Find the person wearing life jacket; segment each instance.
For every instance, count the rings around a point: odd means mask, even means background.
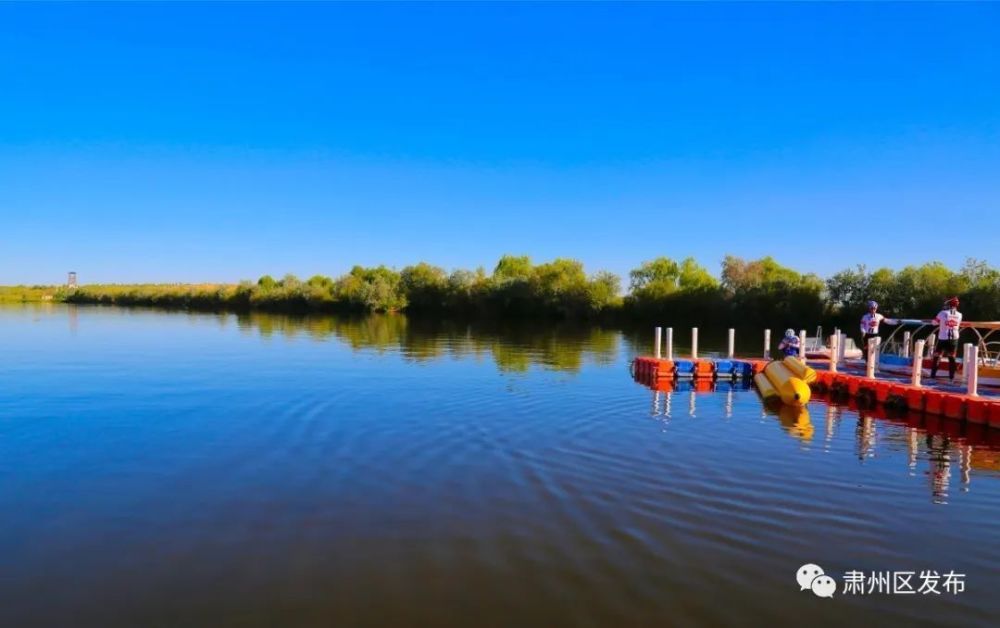
[[[867,361],[868,351],[868,342],[870,338],[879,336],[879,329],[881,324],[894,325],[898,324],[898,320],[894,319],[888,318],[877,312],[878,307],[878,303],[871,299],[868,303],[868,312],[861,317],[860,329],[862,334],[861,344],[862,356],[865,361]]]
[[[931,377],[935,378],[939,365],[940,357],[945,354],[949,359],[949,379],[954,380],[956,369],[955,357],[957,352],[962,314],[958,311],[959,301],[958,297],[952,297],[945,302],[945,309],[938,313],[933,320],[938,326],[938,340],[933,354],[931,370]]]
[[[778,352],[785,356],[796,356],[799,354],[800,344],[800,339],[796,335],[793,329],[787,329],[782,340],[779,342]]]

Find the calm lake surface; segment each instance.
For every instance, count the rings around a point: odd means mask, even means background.
[[[0,626],[445,626],[994,625],[1000,613],[1000,433],[919,421],[873,418],[814,400],[808,418],[765,415],[753,390],[656,393],[631,381],[627,362],[647,349],[648,337],[598,329],[503,329],[409,322],[401,316],[353,319],[191,314],[93,307],[4,307],[0,317]],[[966,590],[958,594],[843,594],[843,574],[851,570],[961,572]],[[841,584],[831,600],[800,590],[794,575],[803,563],[818,563]]]

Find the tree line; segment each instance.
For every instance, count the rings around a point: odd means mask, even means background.
[[[536,265],[529,257],[505,255],[488,274],[484,269],[450,271],[423,262],[400,269],[356,266],[338,278],[316,275],[304,281],[290,274],[278,279],[268,276],[235,284],[84,285],[74,290],[58,289],[53,299],[76,303],[98,303],[178,308],[288,311],[405,312],[410,314],[595,320],[607,322],[656,322],[665,324],[748,325],[801,328],[813,324],[852,324],[864,312],[867,300],[875,299],[888,316],[928,318],[935,314],[946,296],[959,295],[967,320],[1000,320],[1000,270],[972,258],[955,271],[936,261],[897,270],[885,268],[870,270],[863,266],[843,270],[826,279],[781,265],[771,257],[749,260],[726,255],[717,276],[691,258],[677,261],[665,256],[647,261],[631,271],[625,295],[618,275],[604,271],[588,274],[580,261],[562,258]]]
[[[743,325],[802,328],[814,324],[831,324],[854,330],[870,299],[879,303],[880,311],[891,317],[931,319],[942,307],[943,301],[950,296],[959,296],[966,320],[1000,320],[1000,271],[981,260],[968,259],[961,268],[954,270],[937,261],[898,270],[887,268],[869,269],[863,265],[840,271],[825,280],[814,273],[801,273],[779,264],[771,256],[751,261],[727,255],[722,262],[719,280],[690,258],[677,264],[668,258],[660,258],[646,263],[630,273],[630,294],[623,299],[623,310],[631,319],[692,322],[732,326]]]
[[[502,256],[490,274],[483,269],[446,271],[442,268],[425,263],[408,266],[399,271],[384,266],[370,267],[356,266],[339,278],[317,275],[303,281],[291,274],[278,280],[266,274],[255,282],[244,281],[236,285],[84,285],[61,296],[67,302],[202,308],[219,307],[281,311],[405,312],[420,314],[496,315],[521,317],[540,316],[558,319],[595,319],[613,315],[622,305],[620,278],[612,273],[602,272],[588,275],[580,261],[565,259],[534,265],[528,256]]]

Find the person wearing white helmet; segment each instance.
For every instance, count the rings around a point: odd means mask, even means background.
[[[957,351],[962,315],[958,310],[959,302],[958,297],[952,297],[945,302],[945,309],[938,313],[932,321],[939,325],[938,339],[932,360],[931,373],[932,378],[936,377],[941,355],[946,355],[949,359],[949,379],[954,380],[956,368],[955,358]]]
[[[868,312],[861,317],[860,329],[862,334],[861,346],[863,359],[867,361],[868,349],[868,342],[870,338],[878,337],[880,325],[883,323],[890,325],[898,324],[898,320],[885,317],[877,311],[879,306],[876,301],[870,300],[868,303]]]
[[[796,356],[799,354],[800,344],[800,339],[796,335],[793,329],[787,329],[782,340],[780,341],[778,349],[780,353],[786,356]]]

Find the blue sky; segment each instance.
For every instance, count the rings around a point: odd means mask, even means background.
[[[958,267],[968,255],[1000,264],[1000,6],[975,4],[228,4],[0,4],[0,283],[59,282],[71,268],[85,281],[234,281],[267,273],[340,274],[356,263],[402,266],[422,259],[449,268],[491,266],[503,252],[528,254],[538,261],[565,255],[620,274],[656,255],[694,256],[714,272],[726,252],[752,258],[768,254],[795,268],[825,274],[859,263],[897,267],[936,259]]]

